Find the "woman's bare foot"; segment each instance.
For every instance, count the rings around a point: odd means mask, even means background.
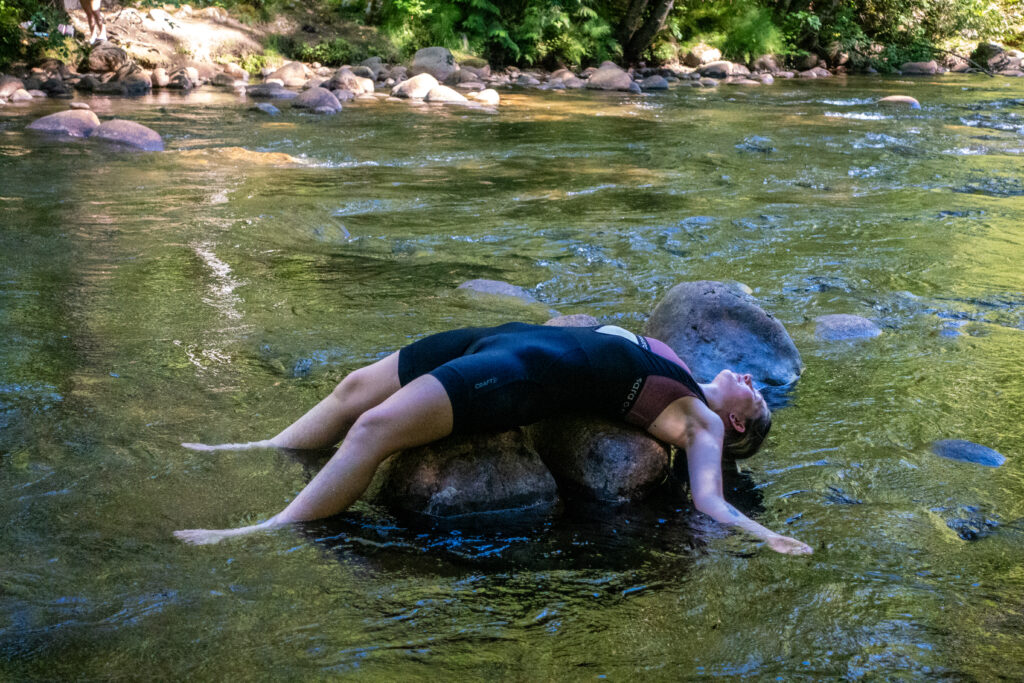
[[[206,452],[224,450],[247,450],[261,448],[273,448],[275,445],[272,440],[263,440],[261,441],[241,443],[208,444],[189,442],[183,442],[181,445],[186,448],[193,450]]]

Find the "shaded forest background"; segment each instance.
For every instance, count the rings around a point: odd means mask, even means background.
[[[588,66],[609,59],[628,64],[661,64],[677,62],[690,48],[701,44],[720,49],[725,58],[745,63],[768,53],[791,63],[816,55],[833,65],[841,59],[854,68],[872,67],[887,71],[906,61],[930,60],[948,49],[968,55],[980,41],[993,41],[1012,47],[1024,43],[1024,0],[655,0],[225,0],[195,0],[189,4],[197,9],[218,5],[244,24],[268,26],[262,52],[234,56],[252,70],[285,58],[335,65],[377,56],[393,62],[406,59],[419,48],[438,45],[450,48],[461,58],[478,57],[496,66]],[[18,59],[34,60],[46,57],[74,59],[89,48],[58,34],[57,25],[66,20],[59,0],[0,0],[0,66]],[[127,0],[126,6],[178,8],[180,1]],[[273,32],[282,18],[290,18],[298,30]]]

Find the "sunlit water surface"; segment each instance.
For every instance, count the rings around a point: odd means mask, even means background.
[[[24,131],[29,120],[67,105],[50,103],[0,108],[0,364],[0,677],[308,679],[355,673],[382,680],[466,676],[527,680],[740,677],[991,680],[1024,676],[1024,430],[1020,425],[1024,396],[1024,81],[976,77],[933,80],[859,79],[782,83],[759,89],[679,90],[642,97],[580,93],[507,92],[498,112],[362,101],[329,118],[290,113],[267,119],[227,93],[89,100],[99,116],[132,118],[161,132],[169,150],[158,154],[125,153],[90,142],[57,143]],[[813,544],[812,558],[784,558],[702,520],[678,492],[618,512],[566,506],[542,517],[430,528],[412,525],[364,502],[330,522],[207,548],[185,547],[171,537],[174,528],[249,524],[279,510],[308,480],[310,467],[275,452],[203,454],[181,449],[179,442],[263,439],[289,423],[349,372],[430,331],[513,319],[544,320],[552,308],[637,328],[673,283],[699,279],[742,281],[787,326],[807,367],[734,500],[765,524]],[[858,344],[818,341],[812,320],[826,313],[854,313],[878,322],[884,335]],[[994,469],[937,458],[929,445],[940,438],[966,438],[1003,452],[1009,462]],[[541,305],[516,305],[457,295],[453,288],[471,278],[503,279],[532,291]],[[886,94],[913,94],[924,104],[921,111],[885,111],[872,103]]]

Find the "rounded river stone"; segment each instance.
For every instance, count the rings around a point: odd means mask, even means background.
[[[881,329],[871,321],[859,316],[844,314],[823,315],[815,319],[816,325],[816,336],[820,339],[828,341],[837,341],[873,338],[882,334]]]
[[[798,350],[783,325],[759,306],[752,297],[725,283],[712,281],[683,282],[670,290],[654,310],[645,327],[644,334],[665,342],[685,361],[699,382],[708,382],[724,368],[751,374],[759,384],[787,385],[796,381],[802,371],[802,362]]]
[[[965,440],[950,439],[937,441],[932,444],[932,452],[941,457],[968,463],[976,464],[989,467],[998,467],[1005,463],[1006,459],[1002,454],[988,447]]]
[[[455,435],[427,445],[407,450],[392,457],[383,469],[379,500],[394,510],[428,516],[442,517],[530,508],[552,504],[557,498],[557,484],[536,452],[524,439],[522,430],[514,429],[497,434]]]

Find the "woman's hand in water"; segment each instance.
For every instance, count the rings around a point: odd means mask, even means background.
[[[805,555],[813,553],[812,547],[794,538],[778,535],[776,534],[766,539],[767,545],[773,550],[782,554],[795,555]]]

